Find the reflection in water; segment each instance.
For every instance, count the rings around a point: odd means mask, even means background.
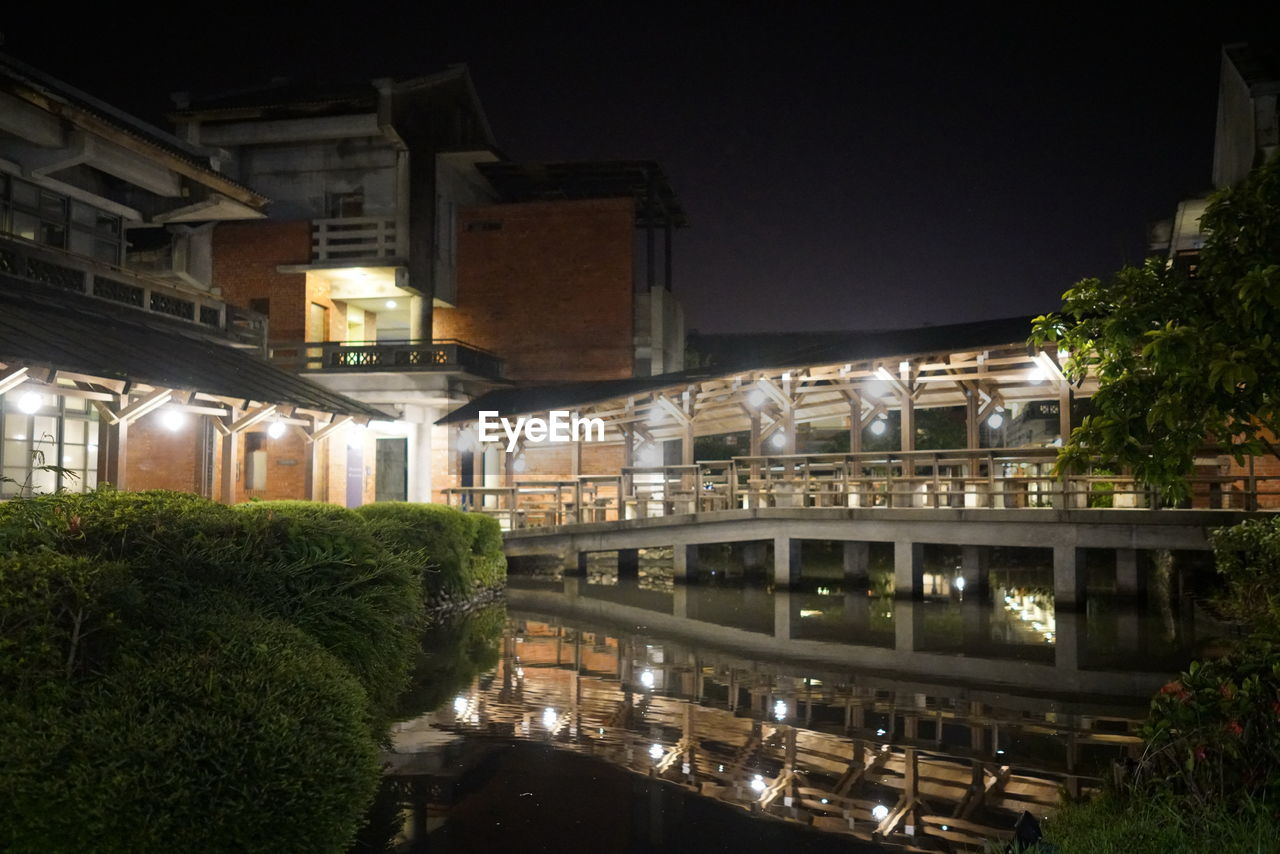
[[[392,770],[379,803],[404,850],[479,850],[488,845],[531,850],[539,833],[555,834],[571,813],[596,850],[695,850],[728,842],[758,842],[762,833],[800,833],[775,844],[803,847],[816,829],[827,846],[878,839],[957,846],[1003,837],[1023,809],[1044,817],[1060,796],[1096,786],[1111,764],[1138,749],[1137,729],[1153,691],[1208,638],[1189,607],[1158,594],[1142,606],[1095,594],[1083,613],[1057,613],[1043,567],[1004,562],[976,585],[939,558],[923,601],[894,600],[891,572],[873,556],[866,579],[851,579],[810,559],[795,591],[774,590],[750,552],[699,558],[698,584],[673,584],[669,548],[630,561],[592,556],[580,578],[553,566],[536,577],[512,576],[506,613],[490,611],[440,630],[425,646],[440,664],[455,654],[464,661],[456,670],[424,671],[410,708],[431,709],[398,726],[389,760]],[[526,795],[543,808],[525,809]]]

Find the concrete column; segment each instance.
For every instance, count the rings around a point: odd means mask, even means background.
[[[918,636],[917,625],[920,610],[915,602],[909,599],[898,599],[893,604],[894,610],[895,650],[899,652],[911,652],[915,650]]]
[[[1082,609],[1085,603],[1086,593],[1086,575],[1081,550],[1069,545],[1055,545],[1053,549],[1053,566],[1055,611]]]
[[[801,557],[800,553],[801,541],[783,536],[774,538],[774,581],[775,589],[789,589],[800,578],[801,562]]]
[[[405,404],[404,409],[404,420],[412,424],[407,443],[407,500],[411,502],[428,503],[432,500],[433,479],[432,474],[432,423],[437,416],[434,408],[413,404]]]
[[[848,541],[843,543],[843,571],[845,586],[851,589],[864,590],[869,586],[869,543],[862,541]]]
[[[584,551],[577,551],[576,553],[571,552],[571,560],[566,562],[565,575],[567,576],[571,575],[580,578],[585,578],[587,574],[588,558],[588,553]]]
[[[431,300],[420,296],[411,296],[409,302],[409,337],[413,340],[429,340],[433,339],[432,326],[432,305]]]
[[[895,599],[918,599],[923,597],[923,544],[900,540],[894,543],[895,571]]]
[[[1116,593],[1121,596],[1134,597],[1142,596],[1145,592],[1143,580],[1140,576],[1138,565],[1138,555],[1136,549],[1116,549],[1115,554],[1115,585]]]
[[[688,618],[688,599],[689,587],[681,583],[676,583],[673,588],[673,607],[672,612],[674,617],[684,618]]]
[[[843,597],[844,613],[844,621],[855,639],[864,639],[869,630],[872,602],[872,598],[866,594],[866,589],[857,589],[855,590],[846,590]]]
[[[674,544],[673,549],[673,577],[677,588],[688,581],[691,567],[696,566],[696,546],[680,544]]]
[[[978,598],[987,595],[989,588],[989,559],[990,549],[985,546],[970,546],[962,546],[961,553],[961,576],[964,580],[964,588],[963,592],[966,597]]]
[[[1081,613],[1055,611],[1055,667],[1061,670],[1078,671],[1081,667],[1085,646],[1085,616]]]
[[[799,616],[799,600],[788,591],[783,589],[777,589],[774,594],[774,635],[776,639],[785,641],[791,639],[793,627]]]

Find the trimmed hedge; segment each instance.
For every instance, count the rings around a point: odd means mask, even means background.
[[[424,505],[378,505],[359,512],[307,502],[258,502],[232,507],[173,492],[124,493],[105,488],[91,493],[43,496],[0,505],[0,850],[142,852],[184,849],[217,852],[344,851],[377,787],[376,745],[395,714],[416,656],[427,602],[472,594],[502,584],[506,570],[497,523],[484,516]],[[479,640],[463,644],[472,659],[482,657]]]
[[[342,665],[299,629],[262,616],[225,614],[205,618],[189,613],[185,632],[129,644],[109,674],[42,695],[0,698],[0,850],[15,852],[100,852],[104,854],[164,854],[176,850],[213,852],[343,852],[353,837],[380,778],[376,744],[369,731],[363,691]]]
[[[417,560],[423,587],[428,601],[440,598],[468,598],[482,591],[502,587],[506,577],[506,560],[503,551],[501,530],[496,520],[481,513],[466,513],[441,505],[395,502],[382,502],[359,507],[354,511],[369,521],[383,543]]]

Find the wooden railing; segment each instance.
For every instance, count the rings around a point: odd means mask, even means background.
[[[448,504],[497,516],[505,529],[559,525],[758,508],[1058,509],[1062,510],[1162,508],[1158,496],[1128,475],[1093,471],[1057,478],[1052,474],[1057,448],[997,449],[744,457],[685,465],[623,468],[617,475],[590,475],[569,479],[528,480],[504,487],[459,487],[443,490]],[[1198,472],[1209,467],[1226,470],[1214,449],[1207,449],[1191,482],[1193,500],[1186,506],[1199,509],[1254,510],[1280,495],[1280,476]]]
[[[312,221],[312,254],[314,262],[357,261],[367,259],[405,258],[406,250],[400,243],[395,219],[387,217],[346,217],[316,220]]]
[[[69,252],[0,236],[0,275],[63,293],[80,295],[96,302],[143,313],[170,322],[181,323],[201,332],[225,338],[232,345],[265,351],[267,338],[267,319],[263,315],[233,306],[212,295],[178,287],[139,275],[127,269]]]
[[[494,354],[452,339],[432,340],[359,341],[347,342],[282,342],[271,346],[271,360],[280,367],[297,372],[370,372],[465,371],[481,377],[498,378],[502,372],[502,360]]]

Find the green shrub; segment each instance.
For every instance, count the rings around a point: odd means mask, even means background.
[[[303,632],[282,622],[253,615],[202,616],[188,612],[184,634],[153,637],[122,652],[118,665],[107,676],[63,687],[57,694],[0,697],[0,850],[11,852],[80,852],[144,854],[182,850],[212,852],[341,852],[350,844],[379,778],[376,747],[368,728],[364,692],[343,666]]]
[[[505,580],[506,562],[502,549],[501,531],[496,521],[482,514],[464,512],[440,505],[397,502],[384,502],[362,506],[355,511],[369,521],[382,541],[418,564],[427,601],[443,598],[469,598],[484,589],[501,587]]]
[[[424,624],[422,592],[410,561],[378,540],[373,528],[360,516],[346,509],[332,505],[295,501],[242,503],[234,509],[246,520],[242,534],[253,546],[255,561],[242,569],[237,592],[270,616],[278,616],[308,632],[352,670],[364,688],[381,724],[405,686],[418,635]]]
[[[140,601],[124,563],[70,557],[45,550],[22,554],[11,554],[0,558],[0,693],[36,689],[48,682],[61,682],[105,668],[121,624],[136,615]]]
[[[1201,806],[1261,797],[1274,803],[1280,795],[1280,711],[1280,650],[1266,642],[1254,642],[1219,660],[1193,663],[1185,674],[1165,685],[1152,701],[1151,713],[1142,733],[1147,746],[1135,780],[1139,789],[1164,791]]]
[[[1043,828],[1046,839],[1059,854],[1168,854],[1172,852],[1214,852],[1218,854],[1254,854],[1275,850],[1274,818],[1260,804],[1214,804],[1202,809],[1190,809],[1180,800],[1164,796],[1142,799],[1128,798],[1109,792],[1085,802],[1065,804],[1053,813]],[[988,850],[1004,852],[1002,845]]]
[[[1225,615],[1245,623],[1252,633],[1280,637],[1280,516],[1264,520],[1250,520],[1234,526],[1215,530],[1211,536],[1217,569],[1225,582],[1225,589],[1214,602]]]
[[[407,680],[417,636],[423,624],[422,596],[412,565],[380,543],[364,519],[341,507],[309,502],[256,502],[232,508],[188,494],[161,491],[129,493],[106,489],[84,494],[58,494],[0,504],[0,552],[34,554],[42,549],[90,561],[124,564],[129,592],[139,606],[130,625],[135,631],[172,629],[173,615],[196,605],[211,611],[244,606],[267,616],[278,617],[306,631],[350,668],[367,692],[377,725],[384,722]]]

